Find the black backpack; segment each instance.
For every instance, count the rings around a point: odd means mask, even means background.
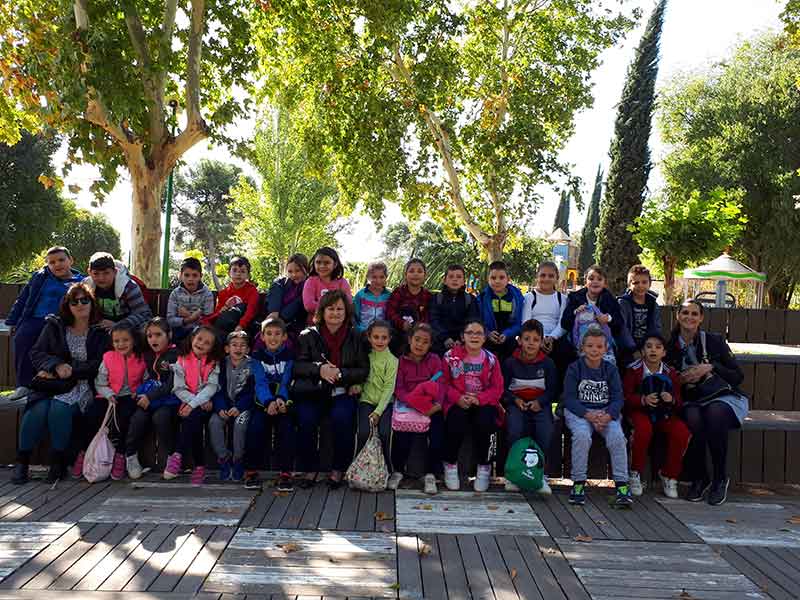
[[[532,294],[533,300],[531,306],[531,308],[535,307],[537,302],[537,295],[535,289],[531,288],[530,293]],[[562,294],[560,291],[556,291],[559,309],[561,308],[562,304]]]

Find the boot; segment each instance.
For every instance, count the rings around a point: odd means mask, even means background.
[[[18,452],[17,461],[14,468],[14,472],[11,480],[14,485],[23,485],[29,481],[29,467],[30,453]]]
[[[63,451],[52,450],[50,458],[50,467],[47,475],[45,479],[46,483],[51,484],[64,478],[65,473],[65,457]]]

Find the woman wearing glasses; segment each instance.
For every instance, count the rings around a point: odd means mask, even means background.
[[[85,431],[77,432],[82,439],[90,438],[89,424],[84,416],[90,408],[95,394],[93,383],[109,340],[107,332],[97,325],[102,317],[91,288],[82,283],[74,283],[61,300],[58,313],[46,316],[44,327],[30,353],[35,375],[21,421],[18,456],[12,481],[18,485],[28,481],[28,467],[31,454],[43,438],[45,431],[49,431],[51,443],[50,469],[46,481],[53,482],[62,478],[65,472],[66,453],[73,435],[73,419],[79,417],[77,421]]]

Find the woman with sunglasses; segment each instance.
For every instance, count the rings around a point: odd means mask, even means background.
[[[28,479],[28,467],[31,454],[43,438],[45,431],[49,431],[51,444],[50,469],[46,480],[51,483],[64,477],[67,450],[73,437],[73,418],[80,424],[87,424],[87,419],[81,417],[90,409],[95,393],[93,383],[104,353],[109,344],[108,333],[98,325],[102,316],[91,289],[83,283],[74,283],[61,301],[58,313],[46,316],[44,327],[31,351],[31,359],[34,366],[35,375],[21,421],[17,460],[12,481],[16,484],[24,484]],[[81,437],[88,438],[93,432],[80,430]]]

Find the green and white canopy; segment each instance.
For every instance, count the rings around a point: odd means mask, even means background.
[[[765,273],[758,272],[732,258],[727,254],[723,254],[706,265],[684,270],[683,277],[686,279],[696,279],[736,281],[753,281],[763,283],[768,279]]]

